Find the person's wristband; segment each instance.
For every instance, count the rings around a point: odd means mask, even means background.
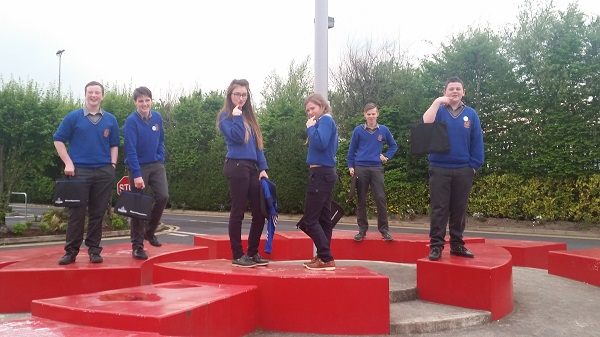
[[[116,167],[116,163],[111,163],[111,164],[115,169]]]

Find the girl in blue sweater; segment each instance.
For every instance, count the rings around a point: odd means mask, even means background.
[[[331,218],[332,189],[339,178],[335,169],[336,161],[335,155],[338,147],[338,135],[336,125],[331,115],[331,108],[325,99],[319,94],[315,93],[305,99],[305,108],[309,118],[306,123],[306,132],[308,136],[308,153],[306,162],[309,166],[309,174],[305,199],[303,220],[306,225],[306,232],[313,241],[318,253],[310,262],[305,263],[305,267],[311,270],[319,270],[330,271],[335,270],[335,263],[330,248],[333,226]]]
[[[263,199],[260,193],[260,178],[269,178],[266,172],[268,168],[263,149],[263,141],[262,134],[251,103],[251,95],[248,81],[244,79],[232,81],[227,90],[224,105],[217,117],[217,127],[224,136],[227,147],[227,152],[224,167],[224,174],[228,181],[231,203],[230,215],[228,228],[232,252],[232,266],[241,267],[268,266],[268,261],[263,259],[258,253],[258,248],[266,219],[262,216],[260,203]],[[250,202],[252,218],[248,241],[248,251],[245,255],[241,243],[241,230],[242,222],[248,201]]]

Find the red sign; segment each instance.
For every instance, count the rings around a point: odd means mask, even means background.
[[[124,191],[131,191],[129,178],[128,176],[124,176],[118,181],[117,186],[117,195],[121,195],[121,192]]]

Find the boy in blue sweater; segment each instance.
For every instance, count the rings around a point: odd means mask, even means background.
[[[457,77],[452,77],[446,82],[442,96],[437,98],[423,116],[423,123],[445,122],[447,125],[450,148],[450,152],[430,154],[428,158],[430,163],[429,173],[430,197],[430,260],[439,260],[445,243],[446,225],[448,224],[450,232],[450,254],[464,257],[473,258],[474,254],[464,247],[463,234],[465,227],[465,218],[469,196],[474,176],[483,163],[484,159],[484,150],[482,130],[479,118],[475,110],[462,102],[465,92],[463,82]]]
[[[145,229],[144,221],[136,218],[131,218],[130,223],[131,227],[130,234],[132,245],[132,255],[134,259],[146,260],[148,257],[143,244],[145,238],[153,246],[158,247],[162,245],[154,234],[160,222],[165,207],[169,198],[166,171],[164,165],[165,158],[164,131],[162,116],[158,112],[151,110],[152,100],[152,93],[147,87],[139,87],[134,90],[133,96],[137,110],[129,115],[123,127],[124,139],[125,163],[129,169],[129,177],[133,184],[133,188],[143,191],[148,185],[152,189],[154,200],[154,205]]]
[[[357,126],[353,131],[347,157],[347,163],[350,175],[356,180],[357,198],[357,220],[359,231],[354,237],[354,241],[362,241],[368,229],[368,222],[366,206],[369,186],[377,208],[378,220],[378,229],[384,240],[389,241],[394,240],[388,231],[387,203],[385,197],[383,164],[390,160],[399,148],[387,126],[377,124],[378,110],[374,103],[368,103],[365,107],[363,113],[367,123]],[[385,154],[382,153],[383,144],[387,144],[388,148]]]
[[[115,170],[120,140],[118,123],[114,115],[101,109],[100,105],[104,95],[104,87],[98,82],[92,81],[85,86],[85,95],[86,103],[84,107],[70,112],[62,121],[53,137],[55,149],[65,165],[64,174],[86,182],[86,193],[87,199],[82,206],[69,208],[68,223],[65,247],[65,254],[59,261],[59,266],[74,263],[80,249],[83,238],[86,210],[88,214],[88,229],[85,243],[88,248],[89,259],[91,263],[100,263],[104,261],[100,254],[102,250],[100,246],[102,231],[102,222],[110,200],[115,179]],[[68,152],[65,143],[70,143]]]

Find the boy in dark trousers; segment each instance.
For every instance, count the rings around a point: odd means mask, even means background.
[[[365,124],[361,124],[354,129],[347,155],[347,163],[350,174],[356,182],[357,198],[357,220],[359,231],[354,237],[354,241],[362,241],[368,229],[368,222],[366,206],[369,186],[377,208],[378,222],[378,229],[384,240],[389,241],[394,240],[388,231],[387,203],[385,197],[383,164],[390,160],[399,148],[387,126],[377,124],[378,110],[374,103],[368,103],[364,109]],[[383,144],[387,144],[388,148],[385,154],[382,153]]]
[[[134,102],[137,109],[129,115],[123,127],[124,139],[125,163],[129,168],[129,177],[133,184],[133,189],[144,190],[148,185],[152,189],[154,200],[154,205],[146,227],[143,220],[131,218],[130,222],[131,228],[130,234],[132,245],[132,255],[134,259],[146,260],[148,256],[144,249],[144,238],[153,246],[158,247],[162,245],[156,236],[155,232],[160,222],[165,207],[169,198],[166,171],[164,165],[165,158],[164,131],[162,116],[158,112],[151,110],[152,100],[152,93],[147,87],[140,87],[133,90]]]
[[[475,255],[464,247],[463,234],[465,227],[465,218],[469,196],[474,176],[483,163],[484,159],[484,149],[482,131],[479,118],[475,110],[462,102],[465,92],[463,82],[457,77],[450,77],[444,87],[443,96],[437,98],[423,116],[423,123],[443,122],[447,124],[450,151],[446,153],[433,153],[428,156],[430,166],[429,170],[430,200],[431,209],[430,214],[430,260],[440,260],[445,243],[446,225],[449,224],[450,236],[450,254],[470,258]]]
[[[85,103],[84,107],[70,112],[62,121],[53,137],[55,149],[65,165],[64,172],[67,176],[86,181],[86,199],[83,205],[69,208],[68,223],[65,247],[65,255],[58,261],[59,265],[67,265],[75,262],[83,240],[86,212],[88,213],[88,228],[85,243],[88,248],[89,259],[91,263],[102,263],[103,259],[100,254],[102,250],[100,246],[102,234],[102,222],[110,200],[115,179],[115,170],[120,139],[118,123],[114,115],[101,109],[100,105],[104,96],[104,87],[99,82],[91,81],[85,87]],[[70,144],[67,152],[65,143]]]

